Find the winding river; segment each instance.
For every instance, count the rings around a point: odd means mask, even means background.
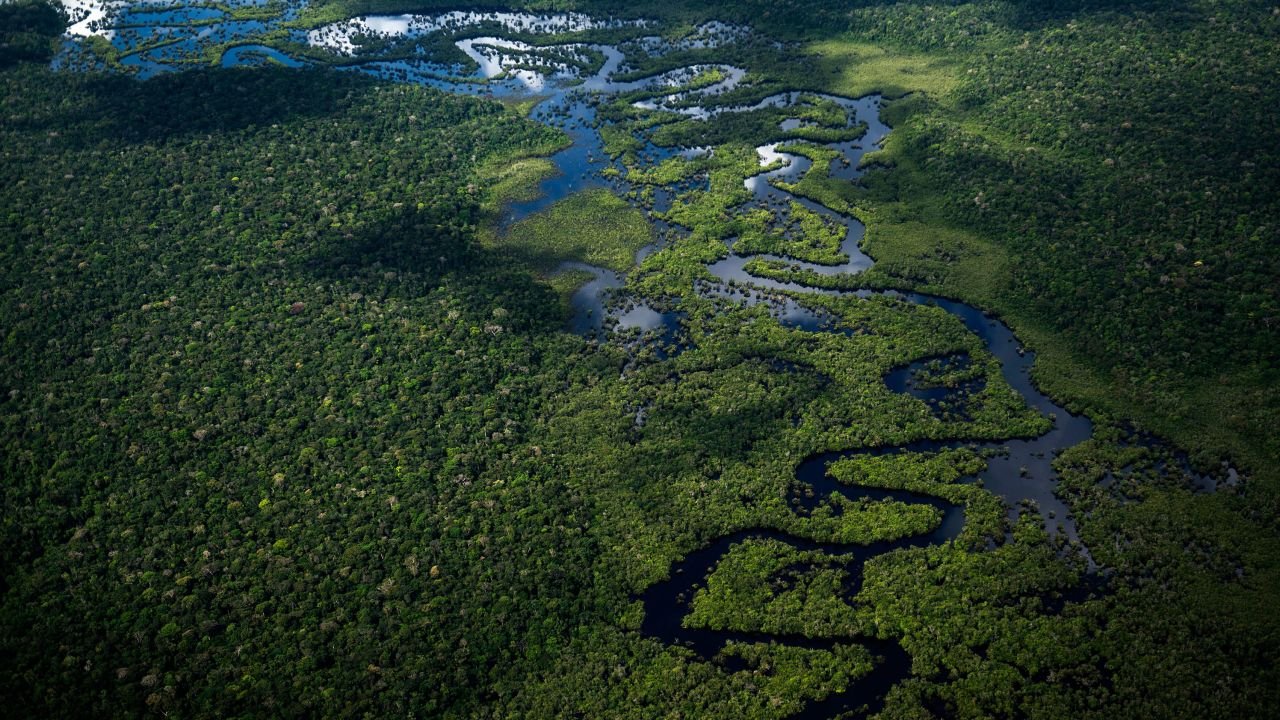
[[[716,97],[740,85],[745,70],[727,65],[698,65],[639,79],[628,79],[628,53],[658,54],[731,42],[747,30],[719,24],[704,26],[680,42],[649,36],[615,46],[585,43],[540,48],[495,36],[469,37],[454,44],[479,70],[413,58],[366,56],[355,52],[361,38],[370,35],[390,40],[461,29],[484,22],[486,30],[498,26],[516,34],[644,25],[570,15],[453,12],[440,14],[358,18],[307,32],[292,31],[292,41],[330,50],[346,70],[473,95],[542,98],[532,117],[566,131],[573,143],[551,158],[559,173],[541,183],[539,198],[508,207],[502,222],[508,226],[586,188],[611,185],[625,187],[625,180],[605,181],[603,171],[613,166],[597,129],[593,95],[649,91],[638,107],[667,109],[712,123],[718,115],[767,107],[790,108],[802,102],[800,92],[779,93],[742,107],[716,104]],[[806,459],[796,469],[796,482],[814,490],[797,511],[801,513],[834,496],[927,505],[940,511],[941,524],[926,534],[864,545],[818,543],[771,529],[749,529],[717,538],[674,563],[668,579],[643,592],[643,634],[713,659],[728,643],[769,641],[825,649],[839,643],[860,643],[880,657],[875,669],[845,692],[809,703],[797,717],[825,718],[866,705],[874,713],[893,684],[911,676],[911,658],[896,641],[865,637],[829,640],[692,628],[685,625],[691,600],[732,547],[743,542],[770,538],[802,551],[818,551],[849,574],[844,596],[850,603],[859,590],[862,565],[870,558],[904,548],[940,545],[956,539],[964,524],[964,509],[938,498],[904,491],[851,487],[832,478],[827,467],[833,461],[862,454],[933,452],[960,446],[995,452],[975,479],[1005,500],[1011,515],[1027,500],[1047,519],[1048,530],[1093,565],[1080,541],[1069,508],[1054,494],[1055,476],[1050,464],[1057,453],[1091,437],[1092,423],[1063,409],[1037,389],[1029,376],[1035,355],[1024,351],[1009,327],[965,303],[913,293],[857,291],[856,296],[889,295],[910,303],[934,305],[956,317],[998,360],[1003,379],[1034,408],[1052,420],[1052,428],[1039,437],[992,442],[917,442],[900,446],[824,454]],[[144,77],[177,69],[182,58],[197,55],[210,43],[244,41],[221,56],[223,66],[274,63],[297,67],[309,61],[252,41],[280,22],[230,20],[219,10],[164,11],[160,5],[118,14],[109,39],[122,52],[122,62]],[[776,181],[796,181],[811,169],[812,161],[769,144],[757,148],[762,172],[745,180],[755,205],[769,208],[785,220],[792,202],[844,228],[843,264],[821,265],[764,255],[824,275],[864,272],[874,261],[860,250],[865,228],[859,221],[777,187]],[[731,253],[707,267],[719,283],[705,291],[743,302],[771,302],[779,321],[799,332],[834,332],[825,317],[795,301],[796,293],[844,294],[753,276],[746,270],[747,257]],[[594,277],[574,295],[572,329],[583,334],[605,334],[614,328],[677,329],[680,317],[634,301],[621,311],[609,298],[626,283],[621,274],[581,263],[569,263],[562,269],[588,272]],[[846,110],[850,127],[866,126],[860,139],[824,144],[840,154],[829,170],[838,177],[856,180],[864,154],[879,147],[890,131],[880,118],[881,97],[820,96]],[[947,391],[916,386],[917,363],[888,374],[885,385],[931,406],[947,400]],[[703,148],[659,148],[647,143],[645,155],[656,162],[683,152],[688,158],[708,151]],[[704,88],[688,89],[690,79],[712,69],[717,80]],[[75,44],[70,42],[56,64],[76,67]],[[529,70],[529,54],[539,53],[547,72]],[[671,191],[658,193],[658,212],[671,201]],[[77,26],[77,34],[93,34],[87,20]],[[730,283],[756,292],[730,293]],[[780,134],[797,126],[790,120],[779,127]],[[565,62],[547,61],[547,53],[557,53]]]

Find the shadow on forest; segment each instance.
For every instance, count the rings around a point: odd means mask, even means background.
[[[54,54],[56,39],[63,32],[65,22],[60,12],[51,5],[42,3],[9,1],[0,5],[0,69],[25,61],[47,63]]]
[[[948,12],[942,4],[926,0],[859,0],[849,3],[832,3],[827,0],[801,0],[789,3],[778,3],[773,0],[750,0],[729,5],[701,0],[690,0],[677,4],[687,11],[710,18],[747,23],[776,36],[798,39],[813,39],[815,35],[840,35],[848,30],[851,16],[860,9],[899,5],[921,5],[939,13]],[[978,13],[995,23],[1016,31],[1034,30],[1046,24],[1059,23],[1096,14],[1133,14],[1155,12],[1175,18],[1174,22],[1184,24],[1199,16],[1185,0],[1129,0],[1125,2],[1110,0],[1009,0],[1005,2],[949,2],[948,6],[985,5]],[[626,12],[633,3],[605,3],[606,8],[617,4],[617,10]]]
[[[42,111],[5,118],[11,129],[37,142],[48,138],[74,151],[115,154],[130,147],[175,141],[198,144],[208,137],[234,138],[238,132],[341,115],[345,123],[377,122],[377,115],[357,107],[375,81],[355,74],[282,68],[212,69],[159,76],[142,82],[130,77],[106,73],[54,73],[55,82],[27,82],[49,96],[29,103]],[[366,230],[325,229],[312,241],[295,271],[318,279],[343,280],[370,296],[420,296],[447,283],[453,296],[478,313],[487,314],[498,306],[525,317],[518,327],[540,331],[557,330],[563,321],[559,296],[534,278],[525,259],[489,250],[477,244],[474,227],[481,213],[473,197],[454,192],[447,181],[429,194],[425,210],[406,205]],[[260,201],[277,205],[284,200],[264,188]],[[210,167],[208,173],[220,176],[226,168]],[[48,73],[34,66],[16,72]]]
[[[167,74],[143,81],[114,73],[62,73],[79,86],[77,95],[91,97],[88,102],[68,107],[55,102],[56,114],[7,119],[15,129],[29,131],[57,130],[70,145],[82,148],[100,145],[102,138],[111,138],[111,142],[141,144],[286,122],[301,116],[322,116],[340,109],[363,79],[343,74],[281,68],[264,68],[252,70],[210,68],[204,71]]]
[[[483,247],[477,242],[471,225],[458,225],[457,216],[478,216],[478,209],[473,206],[455,210],[422,210],[406,207],[376,227],[358,234],[334,233],[317,241],[315,250],[303,262],[302,271],[320,280],[343,280],[372,296],[420,296],[447,285],[453,298],[477,316],[489,315],[495,307],[508,310],[511,325],[540,332],[556,331],[564,325],[559,296],[547,284],[537,281],[530,267],[511,255]]]
[[[655,367],[647,380],[657,391],[659,399],[648,407],[644,426],[635,432],[638,437],[679,438],[684,450],[723,458],[744,456],[756,444],[799,422],[804,408],[830,388],[833,379],[810,364],[786,361],[771,356],[750,354],[723,362],[714,362],[701,368],[678,370]]]

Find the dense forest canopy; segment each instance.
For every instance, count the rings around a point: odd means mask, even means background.
[[[0,68],[21,61],[47,61],[52,58],[57,46],[57,37],[66,26],[67,18],[61,8],[44,2],[23,1],[0,4]]]
[[[0,590],[0,715],[31,717],[419,716],[436,717],[1227,717],[1272,715],[1278,698],[1280,543],[1280,362],[1280,176],[1280,10],[1252,0],[1156,2],[711,2],[511,1],[504,8],[648,19],[648,24],[537,36],[526,62],[598,67],[605,55],[536,48],[572,39],[615,44],[656,33],[678,50],[635,61],[627,78],[697,67],[677,81],[690,98],[746,68],[724,105],[791,93],[788,103],[703,120],[677,99],[653,113],[636,109],[671,89],[588,100],[591,116],[547,119],[528,98],[472,97],[348,71],[354,60],[300,45],[295,34],[367,13],[456,10],[456,2],[352,0],[212,8],[237,22],[281,21],[251,39],[210,40],[177,71],[142,80],[111,40],[61,36],[77,13],[28,0],[0,4],[0,368],[0,473],[4,502]],[[887,289],[956,299],[1000,316],[1035,353],[1034,380],[1091,432],[1043,462],[1081,544],[1067,542],[1063,517],[976,480],[1017,446],[1070,424],[1029,405],[1004,368],[1023,351],[994,347],[948,305],[882,293]],[[575,334],[565,328],[592,264],[620,276],[622,302],[668,313],[675,328]],[[512,223],[510,214],[558,181],[547,158],[579,143],[589,128],[601,137],[596,185]],[[365,51],[465,61],[452,41],[505,30],[496,21],[417,39],[363,37]],[[813,163],[803,175],[765,182],[789,199],[775,208],[752,205],[743,183],[762,172],[759,144]],[[833,148],[872,131],[843,101],[872,93],[891,131],[856,174]],[[738,284],[713,293],[707,266],[737,257],[748,275],[829,293],[777,292],[756,305]],[[216,68],[228,48],[261,42],[312,65]],[[872,265],[859,274],[816,271],[852,261],[837,214],[864,222]],[[680,46],[714,19],[737,41]],[[790,326],[769,302],[804,308],[820,326]],[[675,640],[652,628],[678,604]]]

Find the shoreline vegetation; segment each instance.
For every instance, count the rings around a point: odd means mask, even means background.
[[[1255,108],[1238,121],[1249,122],[1269,104],[1261,95],[1267,42],[1280,37],[1280,19],[1258,12],[1256,32],[1236,38],[1229,50],[1245,59],[1239,66],[1175,58],[1183,44],[1223,49],[1213,28],[1254,16],[1247,2],[1202,11],[1193,3],[1173,11],[1167,28],[1162,13],[1139,2],[1105,9],[1096,3],[1073,2],[1051,11],[1011,2],[979,2],[944,9],[857,7],[838,23],[813,23],[830,15],[820,2],[797,3],[782,18],[749,2],[726,8],[696,2],[656,5],[601,2],[582,6],[532,5],[542,10],[570,9],[612,16],[678,18],[670,24],[690,26],[711,20],[744,21],[789,40],[789,62],[768,68],[779,89],[802,89],[858,97],[876,92],[901,99],[886,108],[886,121],[896,129],[884,151],[867,158],[887,168],[866,178],[870,190],[846,196],[868,221],[867,251],[882,264],[872,273],[896,275],[920,290],[979,304],[1009,322],[1042,360],[1035,373],[1051,394],[1072,405],[1137,423],[1191,450],[1207,468],[1228,457],[1271,486],[1280,485],[1280,442],[1266,429],[1280,423],[1280,378],[1267,365],[1267,348],[1280,343],[1280,298],[1262,285],[1242,292],[1263,305],[1222,304],[1239,278],[1213,268],[1220,263],[1239,266],[1246,251],[1232,246],[1242,240],[1256,252],[1240,270],[1259,280],[1280,276],[1276,258],[1263,248],[1280,231],[1266,220],[1277,212],[1264,194],[1232,188],[1243,181],[1226,161],[1212,162],[1230,174],[1199,177],[1200,200],[1177,190],[1172,169],[1186,163],[1179,144],[1158,140],[1161,157],[1142,158],[1163,131],[1158,125],[1134,126],[1137,118],[1174,116],[1131,103],[1160,103],[1174,84],[1204,83],[1205,98],[1227,91]],[[1090,291],[1079,302],[1114,308],[1136,301],[1150,330],[1135,342],[1123,326],[1098,332],[1098,314],[1067,309],[1044,276],[1056,268],[1098,277],[1075,276]],[[443,3],[340,1],[312,5],[302,15],[308,25],[369,13],[425,12]],[[1248,146],[1223,151],[1258,182],[1277,165],[1264,160],[1280,140],[1274,128],[1254,123]],[[1091,55],[1135,56],[1140,46],[1152,69],[1130,75],[1109,71],[1096,79],[1113,85],[1110,90],[1072,73]],[[1214,129],[1217,105],[1192,104],[1196,111],[1177,122],[1198,142],[1223,136]],[[1065,87],[1079,87],[1097,119],[1077,123],[1049,99]],[[1189,205],[1174,238],[1162,224],[1142,227],[1135,209],[1151,205],[1145,216],[1158,217],[1174,198]],[[1127,235],[1138,240],[1140,281],[1109,268],[1127,269],[1115,246]],[[1025,87],[1010,87],[1011,73],[1040,55],[1062,70],[1036,69]],[[1043,214],[1053,211],[1110,235],[1106,245]],[[1236,225],[1235,211],[1246,225],[1207,236],[1197,231],[1207,215]],[[1165,306],[1128,288],[1178,296]],[[1121,174],[1134,177],[1125,196],[1113,195]],[[1170,187],[1152,185],[1157,164]],[[1072,203],[1096,205],[1095,220]],[[1180,61],[1195,70],[1185,78],[1176,74]],[[1267,502],[1280,509],[1280,497],[1269,487]],[[1239,197],[1240,210],[1222,206],[1228,197]],[[1226,341],[1204,336],[1222,326]],[[1043,208],[1017,209],[1028,199]],[[1077,196],[1058,197],[1060,189],[1072,189]],[[809,41],[814,31],[834,37]],[[1117,22],[1131,38],[1108,28]],[[1239,82],[1222,81],[1238,70]],[[1208,316],[1195,306],[1219,309]],[[1128,101],[1103,103],[1105,95]],[[887,20],[899,11],[898,26]]]

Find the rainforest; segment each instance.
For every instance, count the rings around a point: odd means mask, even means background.
[[[1273,717],[1280,702],[1280,110],[1280,7],[1254,0],[744,0],[510,0],[480,5],[428,0],[2,0],[0,25],[0,717],[844,719]]]

